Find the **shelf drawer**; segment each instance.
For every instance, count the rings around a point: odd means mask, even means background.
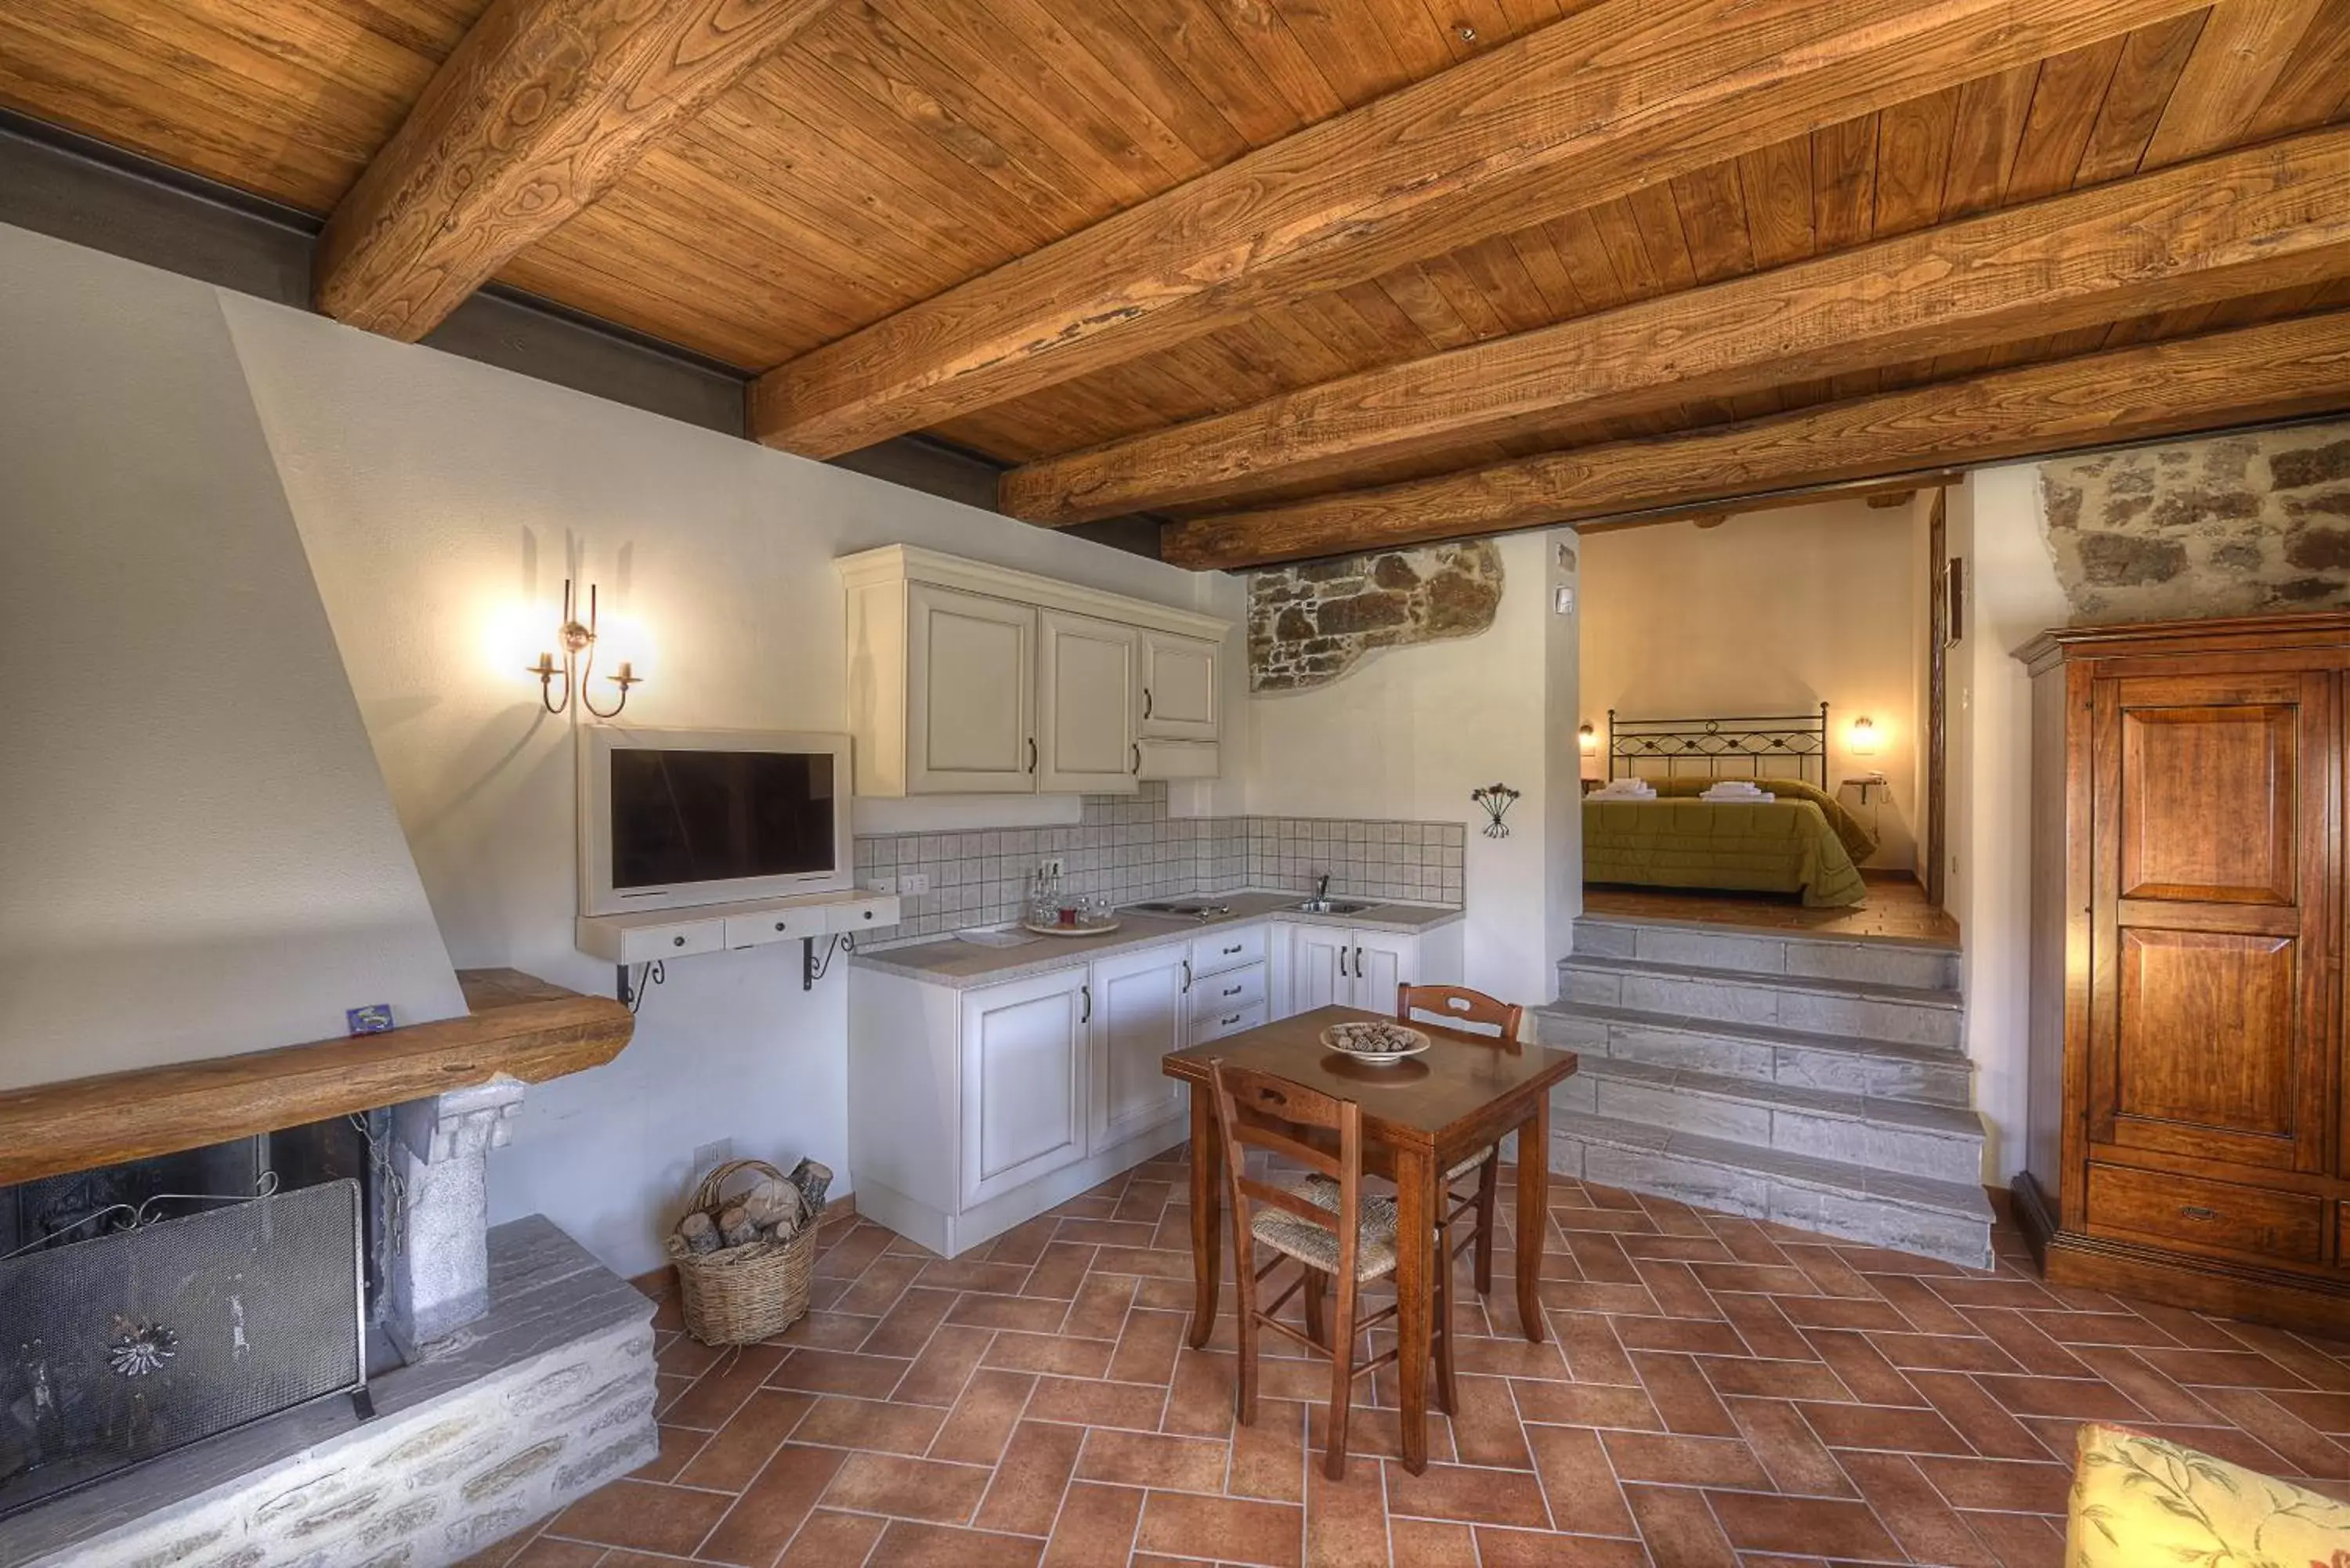
[[[752,915],[730,915],[724,920],[725,947],[735,950],[824,935],[827,929],[825,907],[813,906],[804,909],[769,911]]]
[[[1195,1022],[1243,1009],[1262,1006],[1268,999],[1267,966],[1261,961],[1246,967],[1202,976],[1195,974],[1191,1004]]]
[[[2315,1264],[2322,1259],[2325,1203],[2320,1198],[2093,1162],[2087,1168],[2086,1200],[2089,1231],[2160,1246],[2293,1264]]]
[[[621,930],[619,939],[619,952],[616,962],[639,963],[717,951],[725,947],[723,919],[702,919],[689,921],[630,927]]]
[[[892,895],[877,895],[866,898],[824,905],[827,919],[826,929],[833,933],[861,933],[897,924],[900,918],[899,898]]]
[[[1189,954],[1195,976],[1207,976],[1263,961],[1267,955],[1267,925],[1260,924],[1224,928],[1200,935],[1191,940]]]
[[[1248,1006],[1195,1014],[1191,1033],[1191,1044],[1200,1045],[1263,1025],[1268,1020],[1268,1009],[1263,1000]]]

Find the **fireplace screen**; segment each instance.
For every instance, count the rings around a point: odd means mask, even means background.
[[[364,1385],[359,1185],[343,1179],[0,1261],[0,1516],[196,1440],[323,1397]]]

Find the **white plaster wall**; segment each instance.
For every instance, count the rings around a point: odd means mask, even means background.
[[[509,964],[579,989],[608,990],[613,971],[574,950],[574,790],[569,722],[545,716],[512,647],[493,648],[489,629],[517,604],[553,604],[567,563],[602,586],[604,610],[640,623],[651,642],[650,680],[629,700],[628,719],[648,725],[837,730],[846,727],[842,598],[830,562],[838,556],[895,541],[929,546],[1240,620],[1244,607],[1236,579],[1186,573],[979,511],[255,300],[224,296],[224,308],[381,764],[450,950],[461,965]],[[836,1193],[854,1188],[845,1147],[846,980],[841,971],[804,994],[795,947],[681,961],[643,1004],[634,1042],[612,1065],[532,1089],[511,1147],[492,1162],[494,1220],[543,1211],[622,1272],[651,1269],[699,1147],[719,1141],[784,1165],[806,1153],[837,1168]],[[1052,814],[1025,802],[1013,808],[896,806],[866,826],[912,827]],[[1238,781],[1182,793],[1187,809],[1238,810]]]
[[[1545,796],[1553,760],[1548,732],[1553,712],[1572,712],[1574,664],[1553,648],[1548,594],[1554,537],[1572,543],[1572,533],[1517,535],[1497,540],[1505,576],[1494,625],[1475,637],[1381,650],[1326,687],[1253,697],[1247,704],[1247,811],[1258,815],[1449,821],[1466,823],[1467,983],[1516,1002],[1551,1001],[1565,932],[1551,930],[1550,876],[1575,853],[1556,841],[1557,819]],[[1483,813],[1469,800],[1471,790],[1498,781],[1523,792],[1508,816],[1510,837],[1482,837]]]
[[[388,798],[213,289],[10,228],[0,231],[0,623],[8,713],[0,778],[0,1088],[337,1037],[350,1006],[390,1002],[403,1023],[462,1014],[464,1003]]]
[[[1884,772],[1892,786],[1863,805],[1856,789],[1840,797],[1865,820],[1874,817],[1881,845],[1872,867],[1908,869],[1914,866],[1914,825],[1922,815],[1914,748],[1920,722],[1915,665],[1926,634],[1913,577],[1924,570],[1908,512],[1875,509],[1856,499],[1740,514],[1707,530],[1687,522],[1588,534],[1583,543],[1582,718],[1605,737],[1610,707],[1626,718],[1798,713],[1831,703],[1831,784],[1856,773]],[[1848,750],[1850,722],[1863,714],[1874,721],[1878,750],[1866,758]]]
[[[2036,464],[2023,463],[1979,470],[1950,493],[1949,550],[1963,566],[1966,607],[1949,664],[1950,848],[1957,867],[1947,883],[1946,906],[1962,929],[1967,1050],[1977,1065],[1976,1101],[1988,1125],[1984,1179],[2003,1185],[2022,1168],[2025,1147],[2031,805],[2030,680],[2012,652],[2044,629],[2064,623],[2069,611],[2046,547]]]

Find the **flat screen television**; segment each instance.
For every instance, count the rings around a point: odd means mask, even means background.
[[[597,916],[851,889],[850,739],[827,733],[648,730],[598,726],[579,732],[581,913]]]

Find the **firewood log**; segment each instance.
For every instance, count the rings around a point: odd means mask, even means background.
[[[799,1228],[804,1210],[804,1200],[797,1188],[787,1181],[770,1179],[760,1181],[744,1199],[742,1207],[753,1224],[764,1231],[777,1231],[786,1238]]]
[[[829,1168],[810,1158],[803,1158],[792,1170],[790,1179],[804,1199],[809,1222],[820,1222],[823,1216],[826,1194],[834,1174]]]
[[[677,1228],[678,1234],[690,1251],[696,1255],[705,1255],[720,1251],[722,1241],[717,1227],[709,1215],[699,1210],[685,1216]]]
[[[717,1222],[719,1233],[725,1246],[730,1248],[750,1244],[758,1239],[758,1227],[752,1222],[740,1205],[724,1209],[720,1214]]]

